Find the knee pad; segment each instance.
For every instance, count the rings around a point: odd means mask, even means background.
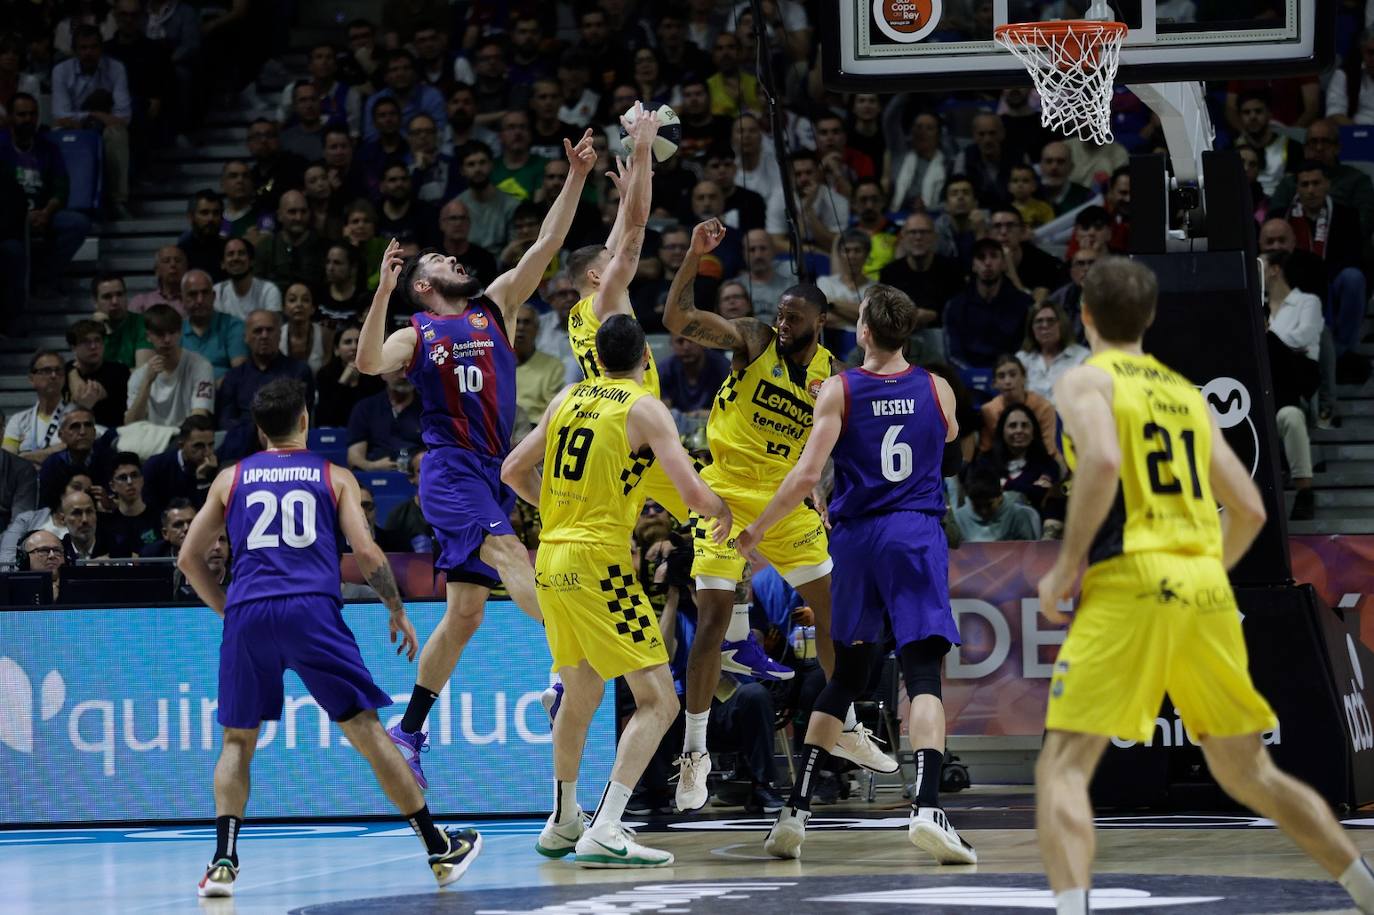
[[[952,646],[941,636],[933,636],[903,645],[899,651],[899,659],[908,696],[910,700],[920,695],[931,695],[938,699],[942,698],[941,671],[942,660]]]
[[[817,700],[815,709],[842,720],[846,717],[848,709],[855,699],[862,695],[868,683],[874,658],[879,650],[878,646],[867,644],[848,646],[835,644],[835,671]]]

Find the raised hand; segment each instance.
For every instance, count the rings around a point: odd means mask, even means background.
[[[637,101],[631,111],[621,116],[621,123],[633,142],[636,157],[643,159],[650,154],[653,142],[657,136],[658,122],[654,113],[645,109],[640,101]],[[632,124],[630,118],[631,113],[634,119]]]
[[[404,264],[404,257],[401,253],[401,246],[397,239],[392,238],[384,253],[380,274],[379,288],[389,292],[395,289],[398,281],[399,274]]]
[[[713,218],[703,221],[694,227],[691,240],[691,252],[699,255],[703,255],[715,249],[724,239],[726,232],[725,228],[718,219]]]
[[[563,142],[570,169],[570,175],[578,175],[585,178],[595,165],[596,157],[596,152],[592,142],[592,130],[588,128],[579,142],[574,146],[565,138]]]

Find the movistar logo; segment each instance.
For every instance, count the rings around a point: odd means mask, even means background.
[[[35,698],[31,682],[25,671],[12,659],[3,656],[0,660],[0,742],[19,752],[32,754],[34,745]],[[64,680],[56,670],[52,670],[44,677],[39,691],[37,713],[40,721],[46,721],[56,716],[65,703],[66,689]]]

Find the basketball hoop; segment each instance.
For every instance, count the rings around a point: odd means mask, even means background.
[[[1040,96],[1042,125],[1102,145],[1112,142],[1110,106],[1121,49],[1128,32],[1128,26],[1120,22],[1083,20],[1060,20],[999,25],[994,31],[997,43],[1013,53],[1028,70]]]

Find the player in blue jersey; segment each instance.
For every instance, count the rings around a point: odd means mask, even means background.
[[[200,897],[231,897],[239,866],[236,843],[248,799],[250,766],[262,720],[280,720],[284,698],[282,676],[288,668],[297,674],[321,708],[368,761],[388,798],[407,818],[426,847],[432,871],[441,886],[457,881],[479,853],[482,841],[474,830],[438,829],[404,759],[383,730],[375,710],[392,702],[374,682],[341,613],[339,555],[345,536],[364,575],[388,607],[391,641],[413,661],[418,645],[386,557],[373,541],[353,473],[305,450],[308,426],[304,386],[293,379],[279,379],[261,387],[252,403],[253,420],[270,447],[221,471],[186,536],[177,564],[202,600],[225,620],[220,654],[218,720],[225,730],[214,778],[217,844],[214,856],[197,888]],[[227,594],[203,557],[227,525],[232,549],[233,574]]]
[[[526,547],[516,536],[509,519],[515,496],[500,480],[500,467],[509,450],[516,403],[516,362],[509,335],[519,308],[534,294],[547,267],[562,246],[595,155],[589,129],[576,146],[564,140],[570,171],[534,242],[515,267],[499,276],[483,291],[480,281],[468,275],[457,259],[430,250],[404,260],[394,239],[384,255],[379,286],[359,337],[356,364],[361,372],[374,375],[404,370],[416,389],[422,408],[422,439],[427,450],[420,467],[420,503],[425,519],[433,526],[440,550],[436,566],[447,572],[447,610],[421,651],[417,681],[402,721],[388,732],[402,749],[421,788],[428,787],[419,759],[426,745],[423,723],[480,622],[492,586],[500,580],[522,611],[542,622],[536,596],[534,573]],[[409,325],[384,338],[389,301],[397,288],[416,309]]]
[[[941,521],[946,509],[942,478],[960,465],[954,393],[946,381],[906,362],[902,347],[916,325],[916,307],[903,292],[880,284],[868,291],[860,307],[857,338],[866,356],[862,365],[826,380],[817,398],[812,432],[799,460],[760,515],[738,537],[738,550],[746,554],[818,484],[828,458],[834,460],[834,490],[829,506],[831,555],[833,560],[831,632],[835,653],[835,670],[816,703],[807,728],[801,772],[788,803],[766,839],[765,850],[778,857],[799,858],[816,776],[839,736],[847,709],[865,690],[888,636],[894,637],[910,702],[909,732],[918,770],[909,826],[909,839],[943,863],[976,863],[975,851],[958,836],[939,806],[938,789],[946,738],[940,674],[942,659],[959,640],[948,596],[948,547]]]

